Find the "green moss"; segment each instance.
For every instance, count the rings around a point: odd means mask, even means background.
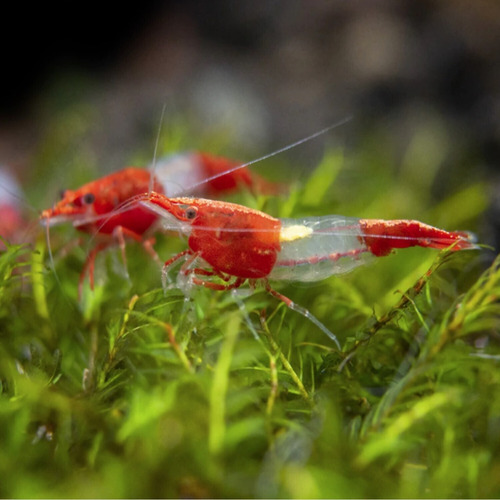
[[[0,496],[7,497],[489,497],[499,496],[500,394],[499,365],[500,260],[483,270],[487,249],[449,254],[427,249],[412,249],[378,260],[346,276],[334,277],[315,285],[276,284],[278,289],[309,310],[336,333],[343,347],[342,353],[310,322],[260,290],[243,300],[245,314],[229,294],[199,288],[187,304],[179,290],[162,291],[158,268],[136,244],[127,245],[128,277],[124,274],[119,252],[113,249],[98,257],[94,292],[86,284],[81,301],[77,296],[78,279],[87,246],[60,251],[76,235],[70,226],[52,229],[53,270],[41,239],[31,246],[10,246],[0,253]],[[388,167],[382,141],[368,140],[355,155],[328,149],[318,171],[293,189],[286,202],[244,193],[238,199],[280,217],[335,213],[386,218],[413,217],[435,225],[443,220],[449,228],[475,229],[475,219],[485,207],[485,186],[479,182],[460,189],[438,204],[427,195],[439,166],[418,167],[424,160],[418,148],[432,139],[435,152],[439,137],[423,133],[412,143],[399,174]],[[49,167],[88,129],[82,121],[74,135],[61,135],[75,109],[52,127],[38,167],[47,177],[34,199],[41,199],[58,174]],[[184,247],[185,242],[160,237],[156,250],[166,258]],[[185,121],[169,130],[179,148],[188,147]],[[417,171],[420,189],[411,192]]]

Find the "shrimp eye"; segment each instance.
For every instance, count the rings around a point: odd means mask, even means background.
[[[93,193],[86,193],[83,197],[83,202],[88,205],[94,203],[95,199],[95,197]]]
[[[195,218],[197,214],[197,209],[194,207],[188,207],[185,212],[185,215],[188,220],[191,220]]]
[[[66,194],[66,190],[65,189],[61,189],[59,193],[59,197],[62,201],[64,199]]]

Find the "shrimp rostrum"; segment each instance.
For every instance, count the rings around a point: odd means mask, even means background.
[[[196,198],[169,198],[161,194],[153,192],[138,198],[139,204],[159,216],[167,230],[174,229],[188,236],[188,249],[167,260],[164,265],[163,276],[176,262],[182,262],[178,283],[184,287],[186,283],[202,286],[216,290],[230,290],[238,288],[247,282],[252,288],[260,284],[272,295],[313,322],[340,347],[337,338],[311,313],[271,287],[269,280],[318,281],[332,275],[346,272],[363,263],[363,256],[385,256],[395,249],[417,246],[441,249],[459,250],[475,248],[470,235],[464,232],[450,232],[413,220],[395,220],[361,219],[338,216],[311,217],[299,219],[278,219],[256,210],[232,203]]]

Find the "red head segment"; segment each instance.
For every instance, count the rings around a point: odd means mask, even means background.
[[[71,222],[77,229],[87,232],[97,231],[103,233],[109,234],[118,226],[122,226],[140,235],[149,228],[156,218],[152,213],[136,206],[126,211],[119,211],[113,216],[113,212],[122,204],[134,196],[149,192],[150,175],[149,170],[129,167],[82,186],[76,190],[67,190],[62,193],[62,199],[50,209],[43,211],[40,218],[45,224],[54,225],[64,222]],[[154,189],[161,190],[160,186],[155,184]]]

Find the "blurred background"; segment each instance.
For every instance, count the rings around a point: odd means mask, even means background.
[[[288,154],[286,159],[304,169],[316,167],[327,141],[340,141],[353,151],[364,151],[364,161],[369,164],[371,152],[394,171],[403,168],[409,153],[425,167],[427,161],[439,167],[427,190],[438,200],[461,187],[486,178],[488,186],[488,211],[477,229],[483,242],[498,246],[500,229],[500,175],[497,167],[500,150],[500,4],[497,0],[454,1],[352,0],[291,0],[213,1],[175,0],[169,1],[145,1],[130,7],[104,9],[101,3],[72,4],[66,11],[45,5],[24,12],[14,5],[6,16],[10,26],[1,33],[3,50],[3,91],[0,95],[0,162],[14,170],[24,185],[42,184],[46,171],[39,165],[58,162],[60,171],[85,169],[88,163],[104,175],[142,158],[145,165],[152,157],[162,109],[165,105],[164,127],[183,120],[196,148],[200,137],[215,130],[228,133],[221,152],[247,161],[297,140],[350,115],[354,120],[341,128]],[[38,208],[54,196],[51,191],[29,199]],[[358,162],[356,176],[363,176],[363,164]],[[143,158],[136,153],[142,147]]]

